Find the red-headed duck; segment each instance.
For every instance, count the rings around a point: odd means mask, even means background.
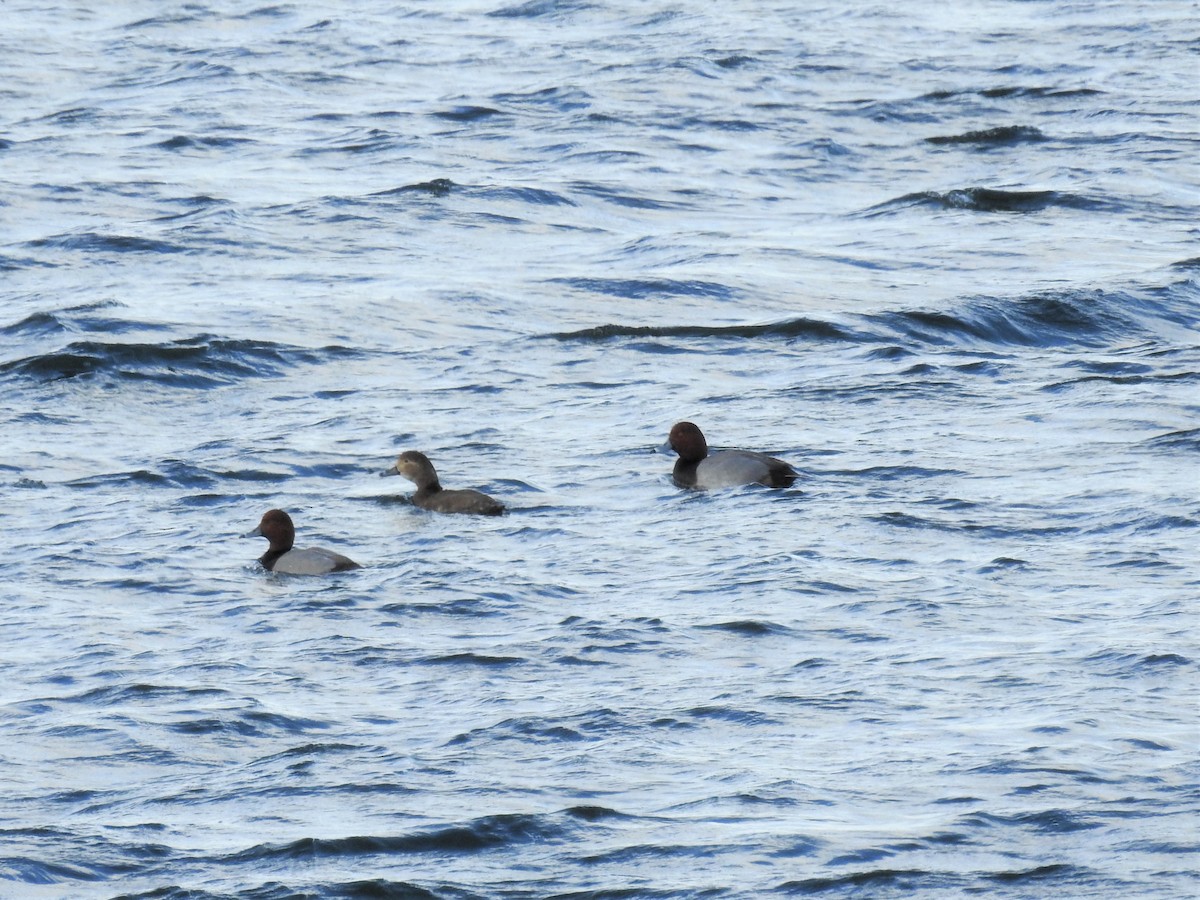
[[[383,476],[400,475],[413,482],[417,489],[412,496],[412,503],[422,509],[437,512],[497,516],[503,514],[505,508],[500,502],[476,490],[447,490],[442,488],[433,465],[425,455],[417,451],[404,451],[392,467],[380,473]]]
[[[762,453],[743,450],[726,450],[710,455],[704,435],[696,425],[690,422],[679,422],[672,427],[667,441],[679,458],[674,467],[673,478],[676,484],[681,487],[704,490],[752,484],[756,483],[771,487],[787,487],[792,485],[798,474],[788,463]]]
[[[269,549],[259,560],[265,569],[278,573],[301,575],[320,575],[360,568],[359,564],[344,556],[328,549],[318,547],[294,549],[295,531],[292,520],[286,512],[274,508],[264,514],[258,526],[244,537],[261,536],[269,539]]]

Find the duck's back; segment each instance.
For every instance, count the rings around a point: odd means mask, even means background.
[[[675,480],[685,486],[705,490],[747,485],[756,483],[771,487],[787,487],[793,483],[797,475],[790,465],[782,460],[758,452],[741,450],[728,450],[709,455],[693,466],[676,466]]]
[[[427,493],[419,491],[413,497],[414,504],[421,508],[435,512],[497,516],[503,514],[505,508],[500,502],[481,492],[469,489],[443,490]]]
[[[283,574],[302,575],[320,575],[360,568],[361,566],[347,557],[325,548],[311,547],[290,550],[278,558],[272,567],[272,571]]]

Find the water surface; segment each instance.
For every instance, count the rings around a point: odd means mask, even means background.
[[[899,897],[1190,896],[1197,878],[1197,569],[1200,346],[1195,3],[1064,2],[877,5],[527,2],[365,3],[353,9],[211,1],[53,9],[17,4],[0,39],[0,229],[4,567],[0,895],[18,897]],[[670,483],[671,457],[655,451],[678,419],[698,421],[714,446],[768,450],[802,472],[795,488],[686,494]],[[301,538],[351,555],[367,568],[324,580],[270,576],[253,562],[266,546],[240,537],[272,506],[291,511]],[[503,519],[431,516],[405,502],[403,484],[376,476],[403,448],[427,452],[448,486],[486,489],[512,509]]]

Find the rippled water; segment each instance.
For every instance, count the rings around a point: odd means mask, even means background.
[[[1197,571],[1200,336],[1195,2],[1031,2],[879,5],[526,2],[335,5],[117,3],[92,10],[8,4],[0,44],[0,223],[4,566],[0,714],[0,897],[106,897],[1187,897],[1199,876]],[[771,451],[803,473],[794,489],[681,494],[657,445],[682,418],[699,421],[713,444]],[[376,476],[402,448],[428,452],[448,486],[484,488],[512,508],[501,520],[429,516]],[[239,538],[275,505],[292,511],[301,541],[334,547],[368,566],[327,580],[270,576],[255,566],[264,544]]]

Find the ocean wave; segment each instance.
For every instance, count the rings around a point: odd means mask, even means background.
[[[523,92],[503,92],[493,95],[493,99],[507,106],[526,107],[537,110],[549,109],[560,112],[567,112],[585,109],[591,106],[593,98],[587,91],[577,86],[566,86],[564,87],[549,87]]]
[[[115,301],[101,301],[53,311],[41,311],[30,314],[14,323],[0,327],[0,334],[17,337],[37,336],[62,333],[94,332],[109,335],[140,331],[170,331],[170,325],[137,321],[101,313],[123,306]]]
[[[13,376],[43,382],[105,375],[136,380],[145,380],[169,386],[196,388],[209,388],[238,382],[247,378],[277,376],[298,365],[317,364],[331,359],[357,355],[359,351],[335,345],[311,349],[260,341],[223,339],[209,336],[198,336],[161,343],[85,341],[74,342],[61,349],[0,363],[0,376]]]
[[[492,726],[474,729],[451,738],[447,743],[451,746],[482,742],[513,740],[529,743],[553,743],[574,742],[584,740],[585,734],[576,728],[563,724],[558,720],[550,720],[537,717],[523,717],[504,720]]]
[[[795,338],[799,337],[826,340],[854,340],[854,334],[831,323],[808,319],[794,319],[781,322],[756,325],[718,326],[638,326],[610,324],[567,332],[552,333],[543,337],[564,341],[603,342],[617,338],[633,337],[638,338],[710,338],[725,339],[779,337]]]
[[[856,872],[842,876],[818,877],[787,882],[776,889],[781,893],[797,895],[860,895],[865,889],[871,896],[884,892],[889,896],[912,893],[962,896],[990,891],[998,884],[1020,889],[1035,890],[1039,896],[1056,884],[1064,886],[1072,882],[1095,883],[1095,873],[1087,868],[1061,863],[1055,863],[1026,869],[964,874],[914,869],[875,869]],[[993,884],[991,888],[983,886],[989,882]]]
[[[195,14],[186,14],[180,13],[168,15],[156,16],[140,19],[123,26],[121,30],[128,31],[139,31],[137,30],[193,24],[202,18],[197,9]]]
[[[226,857],[223,862],[242,864],[257,864],[269,861],[308,859],[333,857],[350,858],[375,855],[424,854],[452,855],[472,853],[531,842],[544,842],[566,839],[570,830],[569,823],[562,820],[576,818],[568,813],[564,815],[509,814],[483,817],[464,825],[443,827],[409,834],[389,836],[353,836],[342,838],[305,838],[283,844],[261,844]]]
[[[92,867],[85,867],[62,863],[55,863],[26,858],[7,858],[0,865],[0,879],[40,885],[102,881],[106,875]]]
[[[987,874],[983,876],[989,880],[1009,884],[1018,885],[1030,883],[1044,883],[1048,881],[1064,881],[1090,877],[1092,873],[1078,867],[1066,864],[1049,864],[1026,869]]]
[[[529,18],[554,17],[590,8],[594,5],[584,0],[529,0],[524,3],[500,8],[487,13],[486,15],[493,18]]]
[[[172,731],[187,735],[230,734],[243,737],[260,736],[278,733],[305,735],[312,731],[321,731],[331,727],[330,722],[255,710],[237,710],[226,714],[187,719],[169,724],[167,728]]]
[[[1062,809],[1050,809],[1033,812],[1005,815],[978,812],[963,819],[962,824],[975,828],[1004,827],[1016,827],[1043,834],[1066,834],[1097,829],[1102,825],[1085,815]],[[1056,769],[1053,774],[1066,774],[1075,775],[1077,781],[1088,782],[1095,777],[1083,773],[1065,772]],[[1027,772],[1051,770],[1017,766],[1011,770]],[[1090,783],[1106,783],[1102,778]],[[996,769],[984,768],[987,772],[1001,771]]]
[[[193,465],[179,460],[164,460],[158,470],[141,469],[103,473],[81,477],[67,482],[73,488],[103,488],[133,485],[151,487],[167,487],[191,489],[214,489],[223,481],[265,484],[274,484],[286,481],[290,476],[283,472],[254,469],[230,470],[215,470]],[[181,498],[179,502],[195,506],[209,506],[225,495],[218,493],[206,493],[190,497]]]
[[[113,86],[128,89],[152,89],[194,82],[203,82],[236,79],[240,74],[238,70],[232,66],[221,63],[214,63],[203,60],[189,60],[164,67],[157,65],[146,66],[121,76],[112,82]],[[160,22],[146,21],[144,26],[149,27],[160,24],[175,24]]]
[[[1176,670],[1193,668],[1196,664],[1192,659],[1172,652],[1143,655],[1118,651],[1102,651],[1086,657],[1084,662],[1102,669],[1101,674],[1106,677],[1123,678],[1169,675],[1174,675]]]
[[[253,139],[218,136],[197,136],[180,135],[158,142],[152,145],[161,149],[173,151],[227,149],[246,144],[256,143]]]
[[[882,890],[907,893],[938,888],[947,886],[945,877],[938,873],[921,870],[878,869],[854,873],[842,876],[810,878],[786,882],[775,888],[779,893],[804,895],[853,892],[857,894],[865,890],[871,896],[873,892]]]
[[[96,108],[88,107],[71,107],[41,116],[30,121],[48,124],[69,126],[92,123],[98,117],[99,112]]]
[[[706,625],[697,626],[698,628],[725,632],[739,636],[752,637],[759,637],[773,635],[786,635],[794,633],[792,629],[772,622],[756,620],[737,620]]]
[[[688,716],[699,721],[715,721],[731,723],[737,725],[748,726],[775,725],[779,724],[778,720],[763,713],[754,710],[740,709],[728,706],[700,706],[685,711]]]
[[[317,156],[334,153],[365,154],[387,151],[399,145],[399,138],[391,132],[377,128],[352,129],[348,134],[331,136],[324,145],[307,147],[297,152],[299,156]]]
[[[540,206],[576,206],[575,202],[564,195],[543,188],[521,187],[480,187],[471,192],[489,200],[512,201]]]
[[[907,311],[868,317],[869,322],[927,344],[976,343],[1041,347],[1072,345],[1103,344],[1115,338],[1127,337],[1136,327],[1135,313],[1141,306],[1133,294],[1095,290],[1064,290],[1041,292],[1013,298],[980,297],[970,300],[956,311]]]
[[[580,862],[589,865],[609,865],[634,863],[658,859],[680,860],[693,857],[711,860],[723,854],[732,854],[736,848],[714,844],[641,844],[613,849],[581,857]],[[643,897],[647,895],[639,892],[628,897]],[[596,897],[589,893],[588,897]]]
[[[172,242],[123,234],[110,234],[95,232],[81,232],[36,239],[27,243],[30,247],[57,249],[94,253],[135,253],[178,254],[188,252],[188,248]]]
[[[1145,440],[1144,445],[1151,448],[1170,450],[1174,451],[1179,450],[1193,452],[1200,452],[1200,428],[1170,432]]]
[[[968,90],[943,90],[931,92],[925,95],[923,99],[940,100],[954,99],[965,96],[976,96],[991,99],[1026,98],[1068,98],[1093,96],[1103,94],[1101,90],[1089,88],[1067,88],[1047,86],[997,86],[999,87]]]
[[[1013,125],[1011,126],[1001,126],[952,135],[934,136],[925,139],[927,143],[938,145],[969,145],[987,147],[1009,146],[1026,143],[1042,142],[1048,139],[1037,127]]]
[[[908,347],[989,345],[1034,347],[1097,346],[1128,340],[1131,335],[1152,336],[1159,321],[1179,323],[1196,314],[1179,312],[1159,298],[1121,291],[1078,289],[1040,292],[1016,297],[974,297],[949,310],[903,310],[852,316],[838,322],[805,317],[767,323],[727,326],[606,324],[572,331],[544,334],[539,337],[563,341],[602,342],[624,338],[709,338],[721,340],[770,339],[825,341],[885,345],[890,355],[904,354]],[[704,283],[572,279],[568,283],[578,288],[624,296],[665,296],[707,291],[718,294],[729,289]]]
[[[472,122],[499,116],[507,115],[501,110],[491,107],[468,105],[464,105],[432,113],[434,117],[454,122]]]
[[[83,703],[90,705],[120,705],[143,702],[153,704],[172,701],[189,702],[199,698],[210,699],[226,696],[228,692],[218,688],[190,688],[142,683],[105,686],[91,689],[77,695],[59,698],[63,702]]]
[[[957,210],[987,213],[1034,213],[1056,208],[1096,211],[1114,209],[1115,203],[1074,193],[1054,190],[1013,190],[976,186],[945,191],[920,191],[906,194],[870,208],[862,214],[869,216],[878,216],[900,209],[916,207],[929,207],[941,210]]]
[[[460,891],[450,891],[440,894],[408,882],[399,882],[381,878],[323,885],[318,886],[312,896],[334,898],[345,898],[345,900],[381,900],[458,900],[462,896]],[[286,896],[281,895],[278,900],[295,900],[297,894],[289,890]],[[273,898],[255,896],[251,900],[273,900]]]
[[[0,271],[18,271],[30,268],[54,268],[56,264],[45,261],[35,259],[31,257],[17,257],[0,254]]]
[[[655,210],[680,210],[692,208],[692,204],[679,201],[669,201],[635,194],[612,186],[589,182],[572,182],[570,186],[571,190],[606,201],[618,206],[640,209]]]
[[[446,197],[458,186],[448,178],[437,178],[429,181],[410,184],[399,187],[377,192],[370,196],[381,197],[410,193],[423,193],[435,197]]]
[[[1125,374],[1115,375],[1093,374],[1065,380],[1043,386],[1040,390],[1050,393],[1059,393],[1079,385],[1094,382],[1115,385],[1169,384],[1175,382],[1200,382],[1200,371],[1145,374]]]
[[[583,278],[553,278],[550,283],[563,285],[581,291],[631,299],[688,296],[725,300],[736,299],[737,291],[729,286],[718,282],[698,280]]]
[[[907,465],[894,465],[890,466],[873,466],[857,469],[828,470],[827,475],[845,477],[864,477],[874,481],[886,482],[897,481],[906,481],[915,479],[952,478],[966,478],[966,473],[960,470],[931,468]]]
[[[977,535],[983,538],[1002,539],[1010,539],[1016,537],[1044,537],[1077,533],[1079,529],[1071,526],[1049,526],[1020,528],[1004,525],[971,521],[937,519],[898,511],[890,511],[868,517],[870,521],[896,528],[952,533],[961,533]]]
[[[462,652],[428,657],[418,661],[423,665],[480,666],[487,668],[503,668],[516,665],[520,665],[528,662],[527,658],[511,656],[496,656],[477,654],[470,652]]]

